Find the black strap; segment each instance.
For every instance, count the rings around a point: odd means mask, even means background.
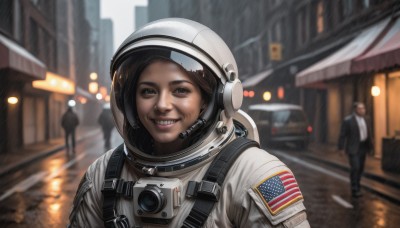
[[[240,154],[247,149],[251,147],[259,147],[258,143],[252,140],[246,139],[248,138],[238,137],[221,150],[220,152],[211,164],[204,177],[203,178],[203,182],[212,182],[216,183],[220,186],[223,182],[227,173],[232,165]],[[218,199],[207,197],[197,197],[191,211],[188,216],[185,220],[182,227],[185,228],[193,228],[202,227],[207,219],[213,208],[215,203]]]
[[[119,197],[119,193],[125,189],[131,187],[132,183],[126,184],[123,179],[119,179],[121,174],[125,159],[124,146],[122,143],[120,146],[115,149],[110,158],[106,169],[102,192],[103,194],[103,219],[105,227],[110,228],[129,228],[129,223],[128,219],[124,216],[119,216],[116,211],[116,207],[117,197]]]

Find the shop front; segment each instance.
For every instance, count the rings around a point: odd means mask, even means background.
[[[385,19],[363,30],[350,42],[329,56],[317,62],[296,75],[296,86],[301,87],[314,87],[326,89],[326,123],[327,130],[326,141],[330,144],[336,144],[338,139],[341,123],[344,117],[352,113],[352,106],[353,102],[358,101],[366,103],[367,107],[367,112],[371,113],[371,97],[368,89],[371,84],[371,75],[364,73],[356,73],[353,69],[354,60],[365,53],[369,49],[385,30],[390,23],[390,19]]]
[[[46,72],[46,76],[45,80],[41,80],[33,81],[31,86],[32,88],[31,92],[36,91],[36,94],[40,93],[44,93],[48,94],[45,104],[45,120],[36,122],[37,126],[36,131],[41,127],[38,126],[44,126],[46,129],[46,139],[53,139],[57,138],[62,137],[61,118],[67,107],[68,100],[73,98],[75,91],[75,82],[63,76],[50,72]],[[40,107],[40,99],[36,98],[34,105],[30,108],[34,111]],[[41,142],[35,137],[37,139],[30,139],[32,143]],[[32,122],[32,120],[25,119],[24,124],[28,122]],[[23,132],[28,136],[32,132]],[[37,115],[41,119],[43,115]],[[26,112],[30,112],[27,109]],[[30,114],[24,114],[27,116]]]
[[[400,97],[400,18],[393,17],[384,20],[362,31],[355,39],[332,55],[320,61],[296,75],[296,86],[303,87],[323,84],[327,91],[327,112],[328,142],[336,145],[342,119],[352,112],[352,103],[356,101],[364,102],[367,107],[367,114],[371,117],[373,130],[374,146],[374,156],[382,159],[382,167],[387,170],[395,170],[400,172],[400,105],[398,105]],[[390,163],[388,167],[385,163]]]
[[[31,102],[36,104],[36,100],[32,100],[25,94],[24,89],[27,85],[30,85],[33,80],[41,80],[45,78],[46,70],[46,66],[40,61],[26,50],[10,39],[0,34],[0,114],[0,153],[10,153],[17,150],[24,144],[23,121],[24,118],[28,119],[28,116],[24,117],[24,110],[31,108],[26,106]],[[42,114],[46,111],[43,108],[44,100],[38,100],[37,102],[41,110],[37,109],[37,114]],[[43,129],[40,128],[38,138],[43,138]],[[42,121],[44,118],[39,118],[34,121]],[[32,126],[32,121],[26,124]]]
[[[354,72],[369,72],[373,78],[373,84],[371,88],[371,93],[373,96],[373,113],[374,127],[375,149],[377,156],[382,158],[382,164],[384,169],[400,172],[400,107],[399,103],[400,99],[400,23],[400,17],[393,19],[384,36],[364,55],[356,59],[353,68]]]

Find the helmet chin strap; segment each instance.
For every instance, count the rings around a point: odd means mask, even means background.
[[[218,91],[220,90],[215,90],[211,100],[205,112],[196,120],[194,124],[193,124],[185,131],[180,133],[179,136],[181,139],[185,139],[189,136],[195,132],[203,126],[212,118],[214,110],[217,108],[217,101]]]

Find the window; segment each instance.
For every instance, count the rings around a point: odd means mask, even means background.
[[[273,112],[272,119],[273,122],[277,124],[297,123],[302,122],[306,122],[304,113],[300,110],[281,110],[283,111],[279,111]]]
[[[319,1],[317,5],[317,33],[322,33],[324,30],[324,6],[322,1]]]
[[[39,42],[38,44],[39,38],[39,33],[37,24],[32,18],[30,21],[30,48],[33,54],[37,56],[39,53]]]
[[[14,3],[14,19],[13,17],[14,23],[13,28],[14,36],[16,39],[17,40],[20,42],[22,41],[22,15],[23,15],[21,7],[20,2],[19,0],[15,0]]]
[[[370,0],[362,0],[362,4],[363,8],[369,8],[370,4]]]
[[[339,11],[340,17],[342,20],[350,16],[353,12],[353,0],[341,0],[339,3]]]
[[[11,34],[12,30],[12,0],[1,0],[0,3],[0,30],[1,30],[9,34]]]
[[[307,41],[308,40],[309,28],[309,23],[308,19],[307,8],[305,7],[303,7],[298,11],[297,16],[297,40],[297,46],[300,47],[304,45]]]
[[[270,35],[271,33],[270,40],[272,42],[281,42],[282,38],[282,30],[281,21],[279,20],[277,20],[272,26],[270,30]]]

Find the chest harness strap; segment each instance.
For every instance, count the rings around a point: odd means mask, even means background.
[[[120,178],[125,159],[124,146],[122,143],[120,146],[115,149],[110,158],[106,168],[105,177],[102,190],[103,196],[103,218],[104,224],[106,228],[129,228],[129,221],[126,216],[120,215],[116,212],[116,208],[117,198],[122,195],[127,198],[133,198],[133,190],[134,181],[124,181],[124,179]]]
[[[219,199],[221,186],[229,169],[240,154],[247,149],[251,147],[260,147],[257,142],[242,137],[238,137],[222,149],[211,164],[201,182],[189,181],[186,196],[189,198],[195,198],[195,202],[190,213],[184,222],[182,228],[193,228],[202,227],[207,219],[212,210],[214,205]],[[129,228],[129,222],[126,216],[120,215],[116,212],[116,207],[117,199],[120,195],[132,199],[134,181],[125,181],[120,177],[124,163],[125,155],[122,144],[114,151],[109,160],[107,167],[102,191],[103,195],[103,220],[106,228]]]
[[[260,147],[257,142],[242,137],[238,137],[221,150],[211,164],[205,175],[200,183],[193,181],[189,181],[186,197],[195,197],[196,200],[188,216],[184,222],[182,228],[195,228],[202,227],[207,219],[213,208],[215,203],[219,200],[221,186],[227,173],[234,162],[242,152],[251,147]]]

